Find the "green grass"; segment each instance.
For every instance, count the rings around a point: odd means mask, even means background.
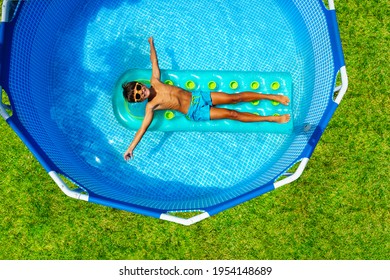
[[[214,216],[190,227],[183,226],[68,198],[62,193],[2,118],[0,122],[0,259],[388,259],[390,255],[389,138],[390,109],[389,86],[389,12],[388,1],[336,1],[336,5],[350,85],[347,93],[319,143],[302,177],[296,182]]]

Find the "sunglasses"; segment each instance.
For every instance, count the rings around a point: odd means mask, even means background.
[[[142,84],[138,83],[136,83],[135,88],[134,86],[133,93],[134,101],[137,102],[141,99],[142,89]]]

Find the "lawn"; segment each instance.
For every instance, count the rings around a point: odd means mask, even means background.
[[[29,151],[1,117],[0,126],[0,259],[328,259],[388,259],[390,255],[390,170],[389,159],[390,133],[389,48],[390,12],[387,0],[366,1],[346,0],[335,2],[349,79],[349,89],[319,143],[302,177],[293,183],[214,216],[190,227],[183,226],[68,198],[57,187]],[[2,101],[7,102],[4,93]]]

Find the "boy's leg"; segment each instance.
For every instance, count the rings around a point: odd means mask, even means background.
[[[211,96],[212,102],[213,105],[228,104],[233,104],[241,102],[248,102],[260,100],[274,100],[281,103],[285,105],[288,105],[290,101],[288,97],[287,96],[270,94],[264,94],[252,92],[242,92],[234,94],[229,94],[222,92],[211,92]]]
[[[220,108],[211,107],[210,110],[210,118],[211,120],[222,119],[230,119],[239,121],[244,122],[261,122],[265,121],[270,122],[285,123],[289,121],[290,119],[290,115],[288,114],[283,115],[279,116],[261,116],[249,113],[237,112],[237,111]]]

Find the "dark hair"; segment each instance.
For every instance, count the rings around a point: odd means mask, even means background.
[[[138,82],[133,81],[131,82],[126,82],[122,84],[123,91],[123,95],[126,101],[133,103],[137,102],[134,100],[134,92],[133,92],[135,87],[137,83]]]

